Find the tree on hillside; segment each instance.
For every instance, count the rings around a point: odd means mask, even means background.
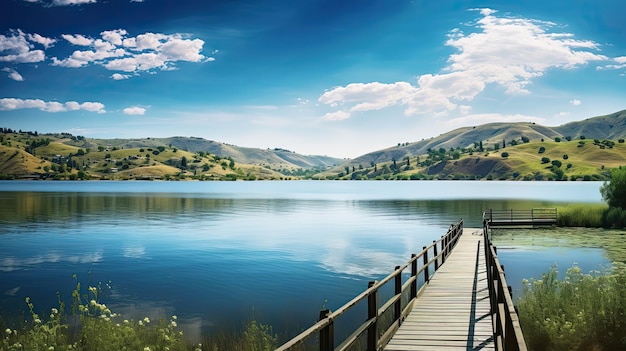
[[[600,190],[603,199],[607,202],[609,206],[614,207],[618,207],[622,209],[626,209],[626,167],[619,167],[611,170],[610,175],[610,179],[603,184]]]

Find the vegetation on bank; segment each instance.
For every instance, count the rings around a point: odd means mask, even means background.
[[[59,179],[66,180],[99,179],[128,180],[133,179],[192,180],[289,180],[293,179],[356,180],[514,180],[595,181],[609,179],[610,169],[626,163],[626,144],[621,136],[617,140],[601,139],[588,139],[583,135],[544,138],[529,130],[519,127],[520,131],[501,140],[487,139],[470,141],[463,139],[467,145],[452,145],[445,138],[431,143],[399,143],[397,148],[381,151],[379,157],[360,157],[354,160],[341,160],[320,156],[305,156],[283,149],[266,150],[242,148],[195,138],[183,138],[120,140],[116,139],[107,140],[91,139],[66,133],[44,134],[0,128],[0,179]],[[477,132],[475,137],[482,138],[489,134]],[[413,149],[414,144],[425,144],[422,148]],[[474,130],[489,129],[485,125]]]
[[[518,302],[519,318],[529,350],[545,351],[552,350],[626,350],[626,296],[624,292],[626,285],[626,271],[623,266],[607,272],[592,272],[588,274],[583,273],[579,267],[575,266],[568,269],[563,280],[559,280],[556,267],[543,274],[541,279],[523,280],[523,295]]]
[[[252,319],[247,323],[243,332],[236,334],[221,334],[217,337],[207,338],[201,344],[194,344],[187,340],[183,332],[178,325],[178,319],[175,315],[168,319],[163,318],[154,321],[147,317],[138,320],[128,319],[121,315],[113,312],[100,300],[102,286],[88,288],[88,292],[82,293],[79,282],[72,294],[71,314],[66,313],[64,301],[59,296],[59,305],[44,315],[37,312],[31,298],[25,298],[29,312],[20,327],[8,325],[6,320],[0,319],[0,349],[8,351],[49,351],[60,350],[109,351],[157,351],[191,351],[216,350],[267,351],[275,349],[278,345],[278,338],[271,328]]]

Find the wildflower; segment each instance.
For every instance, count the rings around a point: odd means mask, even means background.
[[[177,320],[177,316],[175,315],[173,315],[172,318],[173,320]]]
[[[54,346],[51,346],[47,349],[50,351],[54,351]]]
[[[176,321],[171,321],[171,326],[175,328],[176,326],[177,328],[177,324]]]
[[[88,290],[94,294],[97,293],[97,288],[95,287],[91,287],[91,286],[87,289],[90,289]]]
[[[139,326],[143,326],[143,321],[141,320],[139,320],[138,323]]]
[[[148,347],[144,347],[144,351],[150,351],[152,350]]]
[[[51,310],[52,314],[58,314],[59,313],[57,309],[56,308],[52,308]]]
[[[12,330],[8,328],[5,330],[5,333],[10,335],[12,332]]]
[[[39,324],[41,323],[41,320],[39,318],[35,318],[34,321],[34,323]]]
[[[104,313],[107,314],[111,315],[111,310],[107,308],[105,310],[104,308]]]
[[[125,324],[129,324],[129,322],[126,318],[123,322]]]
[[[144,320],[145,323],[150,323],[150,319],[147,317],[145,317]]]
[[[90,302],[90,306],[94,307],[98,304],[97,303],[96,301],[92,299]]]

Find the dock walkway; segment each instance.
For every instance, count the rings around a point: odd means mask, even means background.
[[[493,325],[490,310],[490,300],[482,229],[474,228],[464,228],[459,240],[451,254],[430,280],[426,288],[416,301],[411,311],[384,350],[391,351],[435,350],[495,350]]]

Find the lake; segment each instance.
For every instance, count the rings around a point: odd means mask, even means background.
[[[599,182],[410,181],[158,182],[130,181],[126,182],[0,181],[0,315],[9,320],[26,309],[25,297],[30,297],[38,309],[45,312],[57,304],[56,291],[68,300],[76,283],[71,276],[76,274],[84,289],[99,282],[111,284],[103,299],[114,312],[121,312],[127,319],[177,315],[184,330],[193,339],[219,328],[239,328],[250,315],[291,336],[316,321],[322,305],[334,310],[365,289],[369,280],[380,279],[444,233],[451,224],[463,217],[466,227],[481,227],[482,211],[489,209],[523,209],[554,206],[565,203],[600,203]],[[566,267],[577,261],[585,271],[609,263],[601,249],[518,248],[499,251],[511,285],[518,286],[522,278],[538,277],[554,263]]]

